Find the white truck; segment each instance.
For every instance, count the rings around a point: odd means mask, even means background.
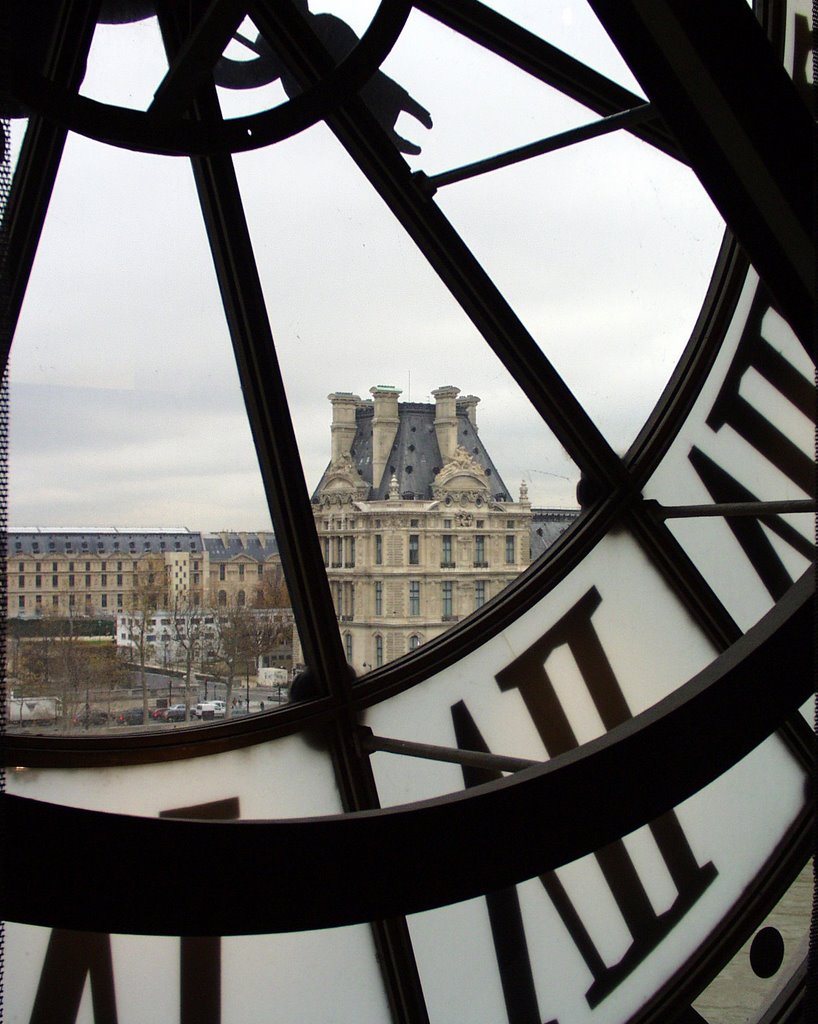
[[[12,694],[7,700],[6,719],[8,725],[41,724],[48,724],[53,722],[62,715],[62,700],[58,697],[16,697]]]

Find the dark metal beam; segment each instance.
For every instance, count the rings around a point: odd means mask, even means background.
[[[434,202],[423,195],[400,154],[363,102],[355,96],[328,118],[326,122],[505,366],[582,472],[607,488],[628,484],[621,461],[485,271]],[[283,57],[304,88],[330,69],[331,61],[304,21],[279,8],[256,12],[260,30],[269,38],[275,38]]]
[[[747,754],[811,694],[813,682],[813,579],[808,572],[763,620],[722,656],[673,694],[599,738],[546,763],[474,789],[406,807],[306,820],[216,822],[158,819],[101,813],[3,795],[0,799],[6,832],[16,838],[5,851],[8,877],[36,876],[38,886],[5,887],[1,912],[6,920],[80,929],[157,934],[249,934],[340,925],[428,909],[480,895],[568,863],[649,822],[703,788]],[[193,889],[179,892],[170,906],[151,899],[151,881],[139,867],[160,858],[167,850],[212,861],[239,859],[248,872],[267,869],[271,849],[288,864],[288,886],[262,900],[238,880],[213,891],[204,902]],[[54,844],[54,835],[72,835],[71,844]],[[497,835],[514,835],[514,843],[497,844]],[[89,876],[96,880],[91,890],[79,883]],[[418,871],[418,864],[434,864],[434,871]],[[123,904],[123,887],[133,898]]]
[[[29,121],[14,174],[2,226],[6,237],[6,253],[2,272],[4,280],[0,295],[4,307],[0,312],[0,376],[5,369],[46,216],[67,136],[66,129],[37,116],[32,116]],[[67,0],[55,14],[43,73],[56,85],[68,92],[76,92],[84,76],[87,57],[95,27],[99,1]],[[46,30],[48,19],[44,14],[38,24],[38,30]]]
[[[586,107],[603,116],[619,113],[644,103],[643,98],[633,93],[476,0],[415,0],[415,7]],[[664,123],[635,124],[629,129],[632,134],[677,160],[686,161],[677,143]]]
[[[359,741],[361,748],[368,753],[385,752],[494,771],[512,773],[534,766],[541,763],[533,760],[479,751],[447,747],[378,736],[374,735],[369,727],[361,727],[359,731]]]
[[[679,141],[698,177],[775,297],[779,308],[810,352],[814,343],[816,292],[814,219],[816,128],[807,107],[744,0],[723,0],[717,5],[691,3],[687,0],[591,0],[591,5],[632,70]]]
[[[585,125],[580,126],[494,156],[486,158],[458,168],[423,178],[421,184],[430,195],[438,188],[496,170],[582,142],[605,135],[632,125],[646,122],[656,116],[654,108],[648,103]]]

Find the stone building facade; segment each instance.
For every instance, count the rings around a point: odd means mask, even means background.
[[[165,575],[160,589],[170,602],[187,594],[192,603],[202,603],[207,589],[208,561],[201,534],[184,529],[70,528],[51,529],[35,527],[9,531],[7,539],[8,603],[7,613],[9,618],[27,618],[39,616],[79,616],[109,618],[132,606],[136,593],[148,574]]]
[[[434,404],[399,402],[400,390],[380,385],[371,389],[371,400],[348,393],[332,393],[331,460],[313,496],[314,514],[347,659],[360,674],[412,651],[478,609],[495,596],[530,563],[531,508],[524,484],[515,502],[479,438],[476,411],[480,399],[470,395],[461,398],[457,387],[442,387],[433,392]]]
[[[120,528],[33,528],[11,529],[7,536],[8,618],[84,616],[110,619],[134,606],[139,590],[151,576],[156,576],[157,597],[162,605],[222,606],[234,603],[251,606],[287,595],[280,585],[281,571],[277,545],[272,532],[205,534],[182,528],[134,529]]]

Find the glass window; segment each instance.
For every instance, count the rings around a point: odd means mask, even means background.
[[[35,578],[35,587],[40,588],[42,584],[42,579],[41,575],[36,575]]]
[[[420,581],[410,581],[409,586],[409,615],[420,615]]]
[[[344,636],[345,646],[345,652],[347,661],[351,662],[352,658],[353,646],[352,635],[350,632],[346,632]]]
[[[102,594],[101,597],[101,607],[103,608],[107,608],[107,594]]]
[[[418,635],[414,634],[409,637],[409,650],[412,651],[416,650],[420,645],[420,638]]]
[[[107,584],[107,575],[105,574],[101,574],[100,583],[101,586],[106,586]]]
[[[374,585],[374,614],[380,617],[383,613],[382,605],[383,603],[383,586],[382,582],[376,582]]]
[[[476,566],[481,566],[485,564],[485,539],[484,535],[477,535],[475,538],[474,561]]]
[[[52,606],[56,608],[59,606],[59,599],[58,595],[53,595],[52,598]]]
[[[382,535],[375,535],[375,564],[379,565],[383,564],[383,540]]]
[[[239,590],[237,594],[237,605],[240,607],[244,607],[246,602],[246,595],[244,590]]]
[[[117,586],[122,586],[123,584],[123,574],[117,574]]]
[[[223,563],[219,565],[219,580],[224,582],[225,578],[226,567]]]
[[[74,575],[70,574],[68,579],[68,583],[69,587],[74,587],[75,579]]]
[[[18,598],[18,608],[22,609],[25,608],[25,596],[21,595]]]
[[[239,578],[243,579],[245,574],[245,565],[243,564],[239,564],[238,571]]]
[[[506,564],[514,564],[515,560],[515,539],[513,535],[507,535],[505,541],[505,558]]]
[[[52,587],[56,588],[58,585],[58,576],[53,574],[52,579]]]
[[[22,589],[25,585],[25,576],[21,574],[18,578],[18,586]]]
[[[485,604],[486,586],[485,581],[477,581],[475,584],[475,609],[479,609]]]
[[[442,603],[441,614],[444,619],[451,618],[452,614],[452,597],[453,589],[451,581],[442,582]]]
[[[91,584],[91,575],[86,573],[85,578],[85,586],[86,588],[90,588]]]
[[[409,535],[409,565],[419,565],[419,535],[415,534]]]
[[[450,566],[454,564],[452,558],[452,535],[448,534],[442,536],[442,547],[441,564],[444,566]]]
[[[122,608],[123,606],[123,594],[119,593],[117,595],[117,608]]]
[[[375,663],[376,667],[381,667],[384,662],[383,637],[380,635],[376,635],[375,640]]]
[[[327,537],[325,537],[323,543],[324,558],[324,562],[325,566],[329,566],[330,560],[330,539]]]

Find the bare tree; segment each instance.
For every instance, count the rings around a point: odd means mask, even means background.
[[[128,611],[130,640],[138,658],[144,721],[148,721],[148,690],[146,676],[146,664],[154,654],[154,641],[149,638],[155,636],[156,626],[156,614],[161,602],[165,604],[167,591],[164,560],[161,555],[149,554],[143,556],[135,563],[133,585]]]
[[[253,611],[233,600],[213,610],[215,649],[216,662],[223,670],[226,689],[225,702],[225,718],[231,717],[232,709],[233,687],[242,665],[246,665],[248,654],[249,625],[253,615]]]
[[[200,605],[193,602],[191,595],[186,592],[178,592],[173,597],[170,617],[177,662],[181,664],[184,671],[185,689],[185,722],[189,724],[192,690],[192,680],[195,664],[202,654],[206,645],[207,635],[204,610]]]
[[[253,608],[291,608],[291,602],[282,567],[278,564],[265,566],[264,575],[259,581],[253,599]]]

